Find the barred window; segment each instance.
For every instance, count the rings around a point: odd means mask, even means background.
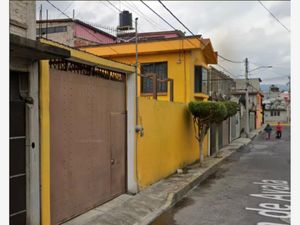
[[[167,71],[167,66],[168,66],[167,62],[158,62],[156,63],[147,63],[141,64],[141,72],[144,76],[145,75],[148,73],[155,73],[157,74],[157,78],[161,80],[164,80],[168,78]],[[141,93],[152,93],[153,91],[153,83],[152,79],[143,77],[141,79]],[[167,82],[157,82],[157,92],[160,93],[167,93]]]
[[[56,27],[52,27],[44,28],[46,27],[41,28],[41,34],[47,34],[45,33],[49,34],[54,33],[67,32],[67,26],[54,26]],[[38,27],[36,30],[37,35],[40,35],[40,30]]]

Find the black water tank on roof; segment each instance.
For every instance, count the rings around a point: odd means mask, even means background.
[[[131,13],[128,11],[125,10],[123,11],[119,14],[119,28],[127,27],[132,28],[132,13]]]

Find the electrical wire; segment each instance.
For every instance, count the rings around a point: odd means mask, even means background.
[[[161,28],[164,30],[166,28],[161,25],[163,24],[160,24],[155,21],[149,16],[145,14],[136,6],[134,2],[125,2],[128,4],[135,8],[135,9],[141,13],[144,17],[149,19],[149,21],[151,21],[153,25]]]
[[[220,67],[228,73],[234,77],[235,77],[236,80],[238,77],[239,76],[235,75],[232,73],[227,69],[223,66],[219,64],[215,64]]]
[[[218,55],[219,57],[224,60],[229,62],[238,64],[243,63],[245,62],[242,61],[236,61],[228,59],[223,56],[219,54]]]
[[[67,7],[63,10],[61,10],[65,13],[70,7],[74,2],[75,1],[71,1]],[[61,12],[56,16],[60,16],[62,13]]]
[[[108,3],[118,11],[121,12],[121,10],[119,9],[113,4],[109,1],[107,0]]]
[[[175,15],[165,4],[163,4],[161,0],[158,0],[161,5],[177,20],[180,24],[194,36],[196,36],[181,20],[177,17]],[[239,61],[231,60],[225,57],[220,54],[218,54],[219,57],[229,62],[236,63],[243,63],[243,61]],[[205,47],[206,45],[202,40],[201,38],[198,38],[200,41],[204,46]]]
[[[173,14],[171,10],[170,10],[163,4],[161,0],[158,0],[161,5],[176,19],[180,24],[194,36],[196,35],[184,24]]]
[[[264,9],[268,12],[269,12],[270,15],[281,25],[284,29],[290,33],[290,30],[276,17],[263,3],[259,0],[258,1]]]
[[[48,0],[46,0],[49,4],[57,10],[59,11],[68,18],[71,19],[73,18],[70,17],[61,10],[51,2]],[[102,40],[101,40],[95,35],[91,32],[90,31],[89,29],[83,26],[83,27],[85,30],[99,41],[102,42]],[[109,48],[117,54],[119,53],[114,49],[112,47],[108,46]]]
[[[149,6],[142,0],[140,0],[143,4],[155,14],[167,24],[172,28],[175,30],[178,30],[173,26],[167,21],[162,17],[154,10]]]
[[[150,17],[146,15],[142,12],[134,5],[128,4],[131,2],[124,2],[122,3],[132,11],[138,15],[139,15],[141,19],[148,23],[153,29],[153,30],[160,31],[161,31],[161,29]]]

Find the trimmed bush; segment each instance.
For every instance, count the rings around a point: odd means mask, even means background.
[[[227,109],[227,114],[226,119],[230,117],[235,115],[237,112],[239,107],[238,103],[230,101],[224,101],[224,103]]]
[[[201,120],[208,120],[207,122],[215,123],[219,123],[228,118],[236,114],[238,110],[239,105],[237,103],[230,101],[223,101],[219,102],[205,101],[207,102],[199,101],[193,101],[195,102],[190,102],[188,106],[189,111],[191,112],[193,116],[198,118]]]
[[[215,112],[214,117],[212,120],[212,122],[216,123],[220,123],[224,120],[226,119],[227,115],[227,109],[225,104],[223,103],[225,102],[216,102],[217,106],[217,111]]]

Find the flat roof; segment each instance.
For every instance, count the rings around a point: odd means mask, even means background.
[[[106,32],[91,25],[80,20],[76,19],[71,19],[67,18],[65,19],[58,19],[42,20],[36,20],[37,24],[40,23],[57,23],[61,23],[72,22],[77,23],[90,29],[94,31],[105,35],[110,37],[115,40],[118,38]]]

